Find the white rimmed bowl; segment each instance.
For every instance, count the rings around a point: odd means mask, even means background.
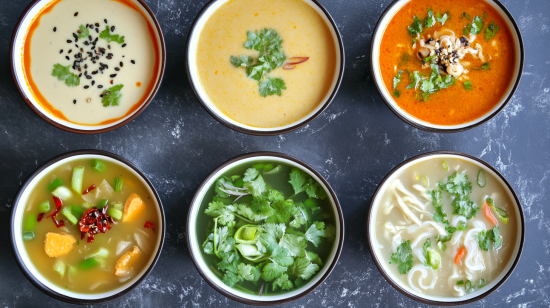
[[[141,11],[153,29],[159,48],[159,69],[154,86],[146,99],[141,106],[128,115],[112,123],[101,125],[92,125],[94,126],[76,124],[56,117],[41,106],[36,99],[29,87],[26,80],[23,65],[23,48],[28,30],[33,20],[52,0],[35,0],[30,3],[21,16],[16,26],[12,37],[10,49],[10,62],[13,78],[21,95],[29,107],[40,117],[50,124],[63,130],[75,133],[87,134],[91,134],[107,132],[120,127],[130,122],[142,112],[149,104],[153,99],[161,84],[164,73],[166,61],[166,51],[163,33],[157,20],[154,14],[143,0],[128,0],[135,4]]]
[[[230,0],[212,0],[201,10],[193,23],[188,37],[187,48],[187,73],[193,90],[199,101],[209,114],[222,124],[237,131],[253,135],[268,136],[277,135],[287,133],[303,127],[322,113],[330,104],[336,95],[343,77],[345,62],[344,47],[342,38],[334,21],[326,9],[317,0],[303,0],[318,12],[329,28],[333,38],[336,49],[336,59],[337,67],[329,90],[319,105],[307,115],[297,121],[283,126],[267,128],[256,127],[238,122],[221,112],[210,99],[208,95],[201,84],[197,64],[196,57],[199,39],[201,33],[206,23],[215,11]]]
[[[341,252],[344,240],[344,224],[342,211],[338,200],[333,190],[322,176],[306,163],[285,154],[273,152],[256,152],[238,156],[225,162],[208,175],[199,187],[193,199],[188,213],[187,226],[187,243],[192,260],[200,275],[217,291],[229,298],[242,303],[261,306],[284,304],[298,299],[310,293],[322,283],[330,274],[336,265]],[[228,286],[213,273],[205,262],[201,254],[203,240],[198,239],[196,233],[196,220],[201,210],[201,206],[204,196],[219,177],[225,172],[239,165],[255,161],[271,161],[280,162],[298,168],[313,177],[325,190],[331,203],[336,223],[336,235],[332,250],[328,259],[318,273],[302,287],[284,294],[263,296],[253,295],[239,291]]]
[[[484,298],[499,288],[511,275],[518,263],[523,249],[525,233],[525,221],[522,208],[518,198],[510,184],[507,181],[496,169],[484,161],[478,158],[464,153],[452,151],[437,151],[435,152],[425,153],[407,160],[397,166],[382,180],[373,196],[367,218],[367,236],[372,257],[379,270],[386,280],[395,288],[408,297],[419,302],[426,304],[442,306],[454,306],[468,304],[475,302]],[[402,174],[404,170],[420,162],[439,158],[454,158],[464,160],[478,166],[498,180],[513,202],[512,206],[515,212],[517,218],[517,238],[512,255],[498,276],[490,282],[484,287],[461,297],[440,297],[421,294],[415,291],[397,277],[389,268],[391,265],[383,257],[378,245],[375,221],[384,192],[388,189],[393,181]]]
[[[404,110],[398,105],[390,92],[386,87],[383,80],[380,68],[379,59],[381,42],[385,31],[389,23],[398,11],[411,0],[394,0],[388,7],[381,16],[375,28],[371,42],[371,53],[370,66],[373,79],[382,98],[391,111],[401,119],[413,127],[427,131],[442,133],[448,133],[464,131],[480,125],[488,121],[499,113],[508,103],[511,99],[518,86],[520,81],[524,63],[524,50],[522,37],[519,28],[510,12],[497,0],[483,0],[496,9],[506,22],[513,36],[513,44],[516,51],[516,57],[513,77],[502,99],[489,111],[477,119],[464,123],[456,125],[437,125],[420,119],[410,114]]]
[[[28,280],[41,291],[52,297],[69,303],[86,305],[103,303],[123,297],[140,284],[153,269],[161,253],[165,234],[165,219],[163,207],[160,198],[152,184],[138,168],[122,157],[105,151],[97,150],[79,150],[60,155],[43,164],[26,179],[17,193],[12,208],[10,233],[11,231],[11,244],[14,256],[19,267]],[[68,162],[83,158],[88,159],[100,159],[123,167],[136,176],[147,189],[151,196],[159,218],[160,224],[157,228],[159,235],[151,258],[143,269],[134,277],[129,280],[122,286],[112,291],[95,294],[83,294],[74,292],[61,288],[44,278],[32,263],[26,252],[22,238],[23,213],[29,196],[39,181],[53,169]]]

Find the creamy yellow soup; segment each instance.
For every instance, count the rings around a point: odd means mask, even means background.
[[[312,6],[301,0],[232,0],[220,7],[210,18],[205,25],[200,35],[197,52],[197,64],[201,84],[211,100],[220,111],[236,121],[247,125],[266,128],[283,126],[297,121],[309,114],[323,101],[331,86],[336,69],[336,47],[328,25]],[[293,70],[275,69],[268,74],[272,77],[284,79],[286,90],[282,90],[282,95],[260,96],[258,81],[248,78],[245,69],[232,66],[229,57],[243,55],[252,56],[257,63],[258,51],[246,49],[243,45],[247,39],[247,31],[259,31],[265,28],[275,29],[282,39],[282,49],[288,58],[295,57],[309,57],[308,61],[295,66]]]

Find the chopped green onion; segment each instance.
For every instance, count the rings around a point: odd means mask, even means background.
[[[119,210],[122,210],[123,208],[123,204],[120,202],[114,202],[111,207],[112,208]]]
[[[260,170],[264,167],[264,164],[255,164],[257,165],[253,165],[253,168]]]
[[[72,195],[71,191],[63,186],[58,186],[52,193],[52,194],[62,200],[66,200],[70,198]]]
[[[487,197],[486,200],[490,208],[494,210],[497,216],[500,220],[506,224],[507,224],[509,220],[509,216],[506,210],[503,209],[495,206],[494,204],[494,200],[490,197]]]
[[[465,286],[466,292],[470,291],[471,288],[472,290],[472,283],[469,279],[465,284]]]
[[[427,253],[427,258],[426,258],[429,265],[431,265],[432,269],[438,269],[440,265],[441,261],[441,257],[439,253],[432,249],[434,248],[429,248],[432,250],[428,250]]]
[[[123,215],[123,212],[121,210],[114,208],[108,208],[107,213],[109,217],[110,215],[113,219],[117,220],[121,220]]]
[[[86,257],[86,259],[93,258],[107,258],[109,254],[109,251],[105,248],[102,247],[100,248]]]
[[[446,161],[442,161],[442,167],[444,170],[448,170],[449,168],[449,167]]]
[[[101,264],[94,258],[88,258],[80,263],[79,266],[80,268],[85,270],[90,269],[99,265]]]
[[[99,172],[103,172],[105,169],[105,168],[104,164],[100,161],[96,159],[93,159],[91,163],[91,167],[95,170]]]
[[[119,178],[115,178],[114,183],[114,191],[116,192],[120,192],[122,190],[123,180]]]
[[[68,207],[64,207],[61,212],[73,225],[77,225],[78,223],[78,219],[71,213],[71,209]]]
[[[38,207],[40,212],[43,213],[49,211],[50,209],[49,201],[46,200],[41,203],[40,203]]]
[[[73,172],[71,184],[72,189],[77,193],[80,194],[82,193],[82,186],[84,175],[84,168],[83,166],[73,167]]]
[[[22,237],[24,241],[27,241],[32,240],[36,237],[35,236],[34,232],[30,231],[25,231],[24,233],[23,231],[23,235]]]
[[[481,287],[485,286],[485,279],[483,278],[481,278],[479,284],[478,288],[483,288]]]
[[[458,280],[460,281],[456,281],[458,282],[455,284],[460,285],[464,284],[464,281],[462,280]]]
[[[445,251],[447,247],[446,244],[440,241],[437,244],[438,248],[443,251]]]
[[[63,278],[65,273],[66,267],[65,263],[61,261],[58,260],[54,265],[53,268],[54,271],[60,274],[60,277]]]
[[[485,187],[486,183],[486,175],[484,170],[482,169],[480,169],[477,176],[477,183],[481,188]]]
[[[420,176],[420,181],[422,186],[425,188],[427,188],[429,185],[429,178],[428,180],[427,176],[422,176],[421,178]]]
[[[63,185],[63,181],[61,179],[57,178],[51,182],[47,187],[48,191],[50,191],[50,192],[54,190],[58,187]]]
[[[37,215],[30,215],[26,218],[25,223],[25,228],[23,228],[27,231],[32,231],[35,229],[37,222]]]
[[[107,199],[104,199],[100,200],[97,204],[97,209],[100,210],[102,209],[107,205],[108,201]]]
[[[267,175],[278,173],[281,168],[279,167],[281,166],[278,166],[274,168],[269,171],[265,172],[263,173]]]
[[[473,89],[472,85],[470,81],[467,81],[463,83],[466,90],[471,90]]]
[[[92,204],[88,202],[84,202],[83,204],[82,202],[82,208],[86,209],[87,210],[93,208],[93,204]]]
[[[80,206],[76,205],[71,205],[71,213],[79,220],[80,220],[84,213],[84,211]]]

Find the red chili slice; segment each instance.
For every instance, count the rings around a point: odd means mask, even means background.
[[[305,62],[310,58],[308,57],[292,57],[288,59],[291,61],[287,63],[290,64],[294,64],[292,65],[299,64]]]
[[[96,188],[96,185],[94,184],[93,183],[90,187],[83,192],[82,191],[82,195],[86,195],[87,194]]]
[[[65,225],[63,220],[59,220],[59,221],[54,217],[56,216],[53,216],[51,217],[57,228],[63,227]]]
[[[152,223],[148,221],[146,221],[144,225],[144,228],[151,228],[155,233],[155,225]]]
[[[60,208],[63,204],[62,200],[57,197],[54,196],[53,199],[56,206],[56,208]]]
[[[108,208],[108,204],[100,211],[96,209],[90,209],[85,212],[84,213],[79,223],[79,229],[81,233],[81,239],[87,236],[88,237],[87,242],[89,243],[93,241],[96,234],[100,233],[104,233],[111,229],[110,223],[113,219],[106,214]]]
[[[295,68],[295,66],[293,64],[289,63],[285,64],[281,67],[285,70],[291,70]]]
[[[37,218],[37,221],[40,222],[42,220],[45,213],[40,213]]]
[[[62,207],[55,207],[57,208],[53,210],[47,217],[47,218],[54,217],[57,215],[61,208]]]

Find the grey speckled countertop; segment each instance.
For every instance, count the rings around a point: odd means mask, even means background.
[[[371,79],[368,67],[370,41],[375,24],[391,0],[321,0],[336,21],[344,40],[347,61],[345,75],[339,93],[330,107],[317,119],[298,131],[275,137],[254,137],[235,132],[218,123],[203,109],[193,93],[185,72],[185,46],[190,24],[207,1],[189,0],[147,0],[159,20],[166,39],[167,53],[167,69],[161,89],[151,105],[131,123],[110,133],[87,136],[68,133],[48,124],[31,111],[20,96],[12,79],[9,64],[9,44],[16,22],[30,0],[15,1],[1,0],[0,8],[0,148],[0,307],[52,307],[69,306],[45,295],[28,282],[15,263],[9,243],[9,214],[14,195],[22,181],[37,167],[54,156],[71,150],[93,148],[114,152],[132,161],[148,175],[163,200],[167,216],[166,242],[158,264],[144,283],[128,296],[105,305],[109,307],[231,307],[244,306],[225,298],[205,283],[192,264],[186,245],[185,222],[189,204],[198,185],[209,172],[227,159],[246,152],[268,150],[283,152],[304,160],[323,174],[335,190],[342,204],[346,227],[345,245],[337,266],[329,278],[311,294],[286,306],[331,307],[398,307],[421,306],[397,291],[382,277],[371,258],[364,230],[367,212],[372,195],[380,180],[395,166],[409,157],[435,150],[457,150],[482,158],[498,169],[514,187],[523,205],[527,225],[525,247],[520,263],[508,281],[496,292],[471,307],[550,307],[550,75],[550,4],[548,0],[502,1],[514,16],[522,32],[526,51],[525,66],[521,83],[513,99],[499,115],[484,125],[463,133],[449,134],[429,133],[412,128],[394,115],[382,101]]]

